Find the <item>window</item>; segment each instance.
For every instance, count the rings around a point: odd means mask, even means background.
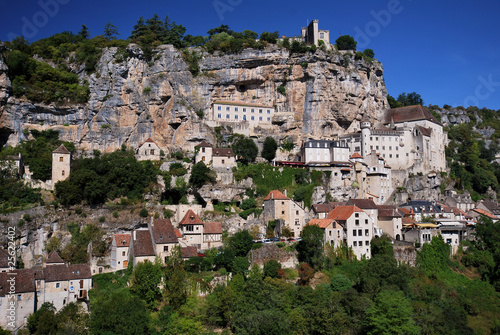
[[[243,108],[243,112],[246,112],[246,108]]]
[[[220,111],[221,110],[221,106],[218,106],[217,109],[218,110]]]
[[[238,119],[238,115],[235,115],[235,119],[237,120]]]
[[[202,156],[202,161],[205,162],[205,156]]]
[[[365,236],[369,236],[369,230],[367,229],[365,229]]]
[[[299,215],[299,211],[296,211],[296,215]]]
[[[281,205],[284,205],[285,204],[283,200],[281,203]]]
[[[359,213],[355,213],[355,217],[359,217]]]
[[[194,231],[193,225],[186,225],[185,228],[186,231]]]
[[[285,211],[282,211],[281,214],[284,215],[285,213]]]
[[[300,225],[300,223],[299,219],[295,219],[295,224],[296,226]]]
[[[233,110],[238,111],[238,107],[234,107],[236,108]]]
[[[369,245],[371,243],[369,241],[365,241],[365,245]]]
[[[202,147],[202,153],[206,152],[205,151],[205,147]]]
[[[252,113],[256,112],[255,111],[252,107],[251,112]]]
[[[60,288],[60,283],[56,283],[56,288]]]
[[[64,160],[63,156],[62,158],[61,156],[59,159],[60,162],[63,162]]]
[[[337,233],[339,239],[340,237],[340,230],[337,230],[338,235]]]
[[[153,148],[150,152],[151,155],[154,155],[155,154],[155,150]]]
[[[17,297],[17,301],[20,301],[21,299],[21,294],[18,294]]]
[[[259,109],[259,114],[262,114],[263,110],[261,109]]]
[[[254,120],[254,116],[251,116],[251,120],[253,121]]]
[[[356,247],[357,247],[357,241],[353,241],[353,246]]]
[[[246,120],[246,115],[243,115],[243,120]]]
[[[218,114],[218,118],[220,119],[221,118],[221,114],[219,112]]]
[[[259,119],[259,121],[262,121],[262,116],[260,116]]]
[[[358,232],[358,236],[362,236],[362,229],[359,229]]]
[[[267,121],[270,121],[271,120],[270,117],[267,117]]]
[[[270,114],[271,113],[270,110],[267,110],[267,114]]]
[[[356,225],[359,225],[359,219],[356,219],[355,222]]]
[[[329,234],[329,236],[332,236],[332,231],[330,229]]]
[[[452,239],[446,239],[446,243],[449,244],[453,243],[452,242]]]
[[[164,252],[168,252],[168,246],[164,246],[163,249]]]
[[[368,224],[368,219],[365,219],[365,224]]]
[[[122,251],[122,256],[125,256],[126,254],[126,252],[124,251]]]
[[[225,160],[223,158],[221,162],[223,164],[225,164]]]
[[[226,107],[226,111],[230,111],[230,107]]]
[[[62,176],[65,176],[65,172],[66,171],[62,170]]]
[[[355,228],[353,231],[353,236],[357,236],[357,231]]]
[[[376,146],[376,150],[379,150],[379,146]]]
[[[226,119],[229,119],[230,118],[230,114],[226,114]]]

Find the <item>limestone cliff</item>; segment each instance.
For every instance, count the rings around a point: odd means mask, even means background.
[[[35,103],[8,95],[11,89],[5,62],[0,57],[0,144],[14,145],[25,138],[26,129],[53,129],[61,131],[61,139],[75,142],[82,150],[114,151],[124,144],[133,148],[150,136],[167,151],[180,148],[190,149],[202,138],[213,140],[213,131],[206,123],[212,102],[219,99],[244,101],[276,106],[278,114],[286,115],[286,122],[282,122],[263,132],[277,136],[293,136],[297,141],[311,137],[327,136],[354,130],[363,116],[375,121],[388,106],[382,64],[376,61],[372,63],[362,60],[344,61],[345,55],[341,53],[326,53],[320,50],[313,54],[291,55],[287,50],[271,47],[264,50],[247,49],[237,55],[218,55],[202,54],[201,50],[195,50],[202,56],[199,61],[200,73],[196,78],[191,74],[181,52],[166,44],[157,48],[152,61],[148,62],[137,45],[130,44],[124,57],[118,57],[116,48],[104,49],[95,73],[88,75],[76,65],[71,68],[90,84],[90,99],[87,104],[58,105],[54,104],[48,105]],[[286,95],[276,92],[280,84],[286,88]],[[206,115],[202,118],[197,115],[202,109]]]

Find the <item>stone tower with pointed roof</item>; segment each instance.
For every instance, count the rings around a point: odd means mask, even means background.
[[[70,174],[70,170],[71,154],[62,143],[57,149],[52,152],[52,185],[54,186],[57,182],[62,181],[68,178]]]

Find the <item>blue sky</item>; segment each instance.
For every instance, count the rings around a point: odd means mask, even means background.
[[[83,24],[88,25],[92,36],[102,34],[104,26],[108,20],[118,27],[120,38],[127,38],[140,16],[150,19],[156,12],[162,19],[167,15],[174,21],[185,26],[189,35],[205,35],[209,29],[225,24],[235,31],[252,30],[260,33],[264,31],[279,31],[280,35],[294,36],[300,34],[300,28],[313,19],[318,19],[320,29],[329,29],[332,43],[341,34],[354,36],[358,41],[358,49],[372,48],[375,52],[375,57],[383,63],[385,72],[384,76],[389,94],[396,96],[402,92],[418,92],[427,104],[462,106],[474,105],[500,110],[500,38],[498,22],[500,11],[500,0],[456,0],[452,2],[435,0],[353,0],[349,1],[327,0],[322,1],[202,0],[189,1],[155,0],[134,1],[128,0],[42,0],[38,1],[26,0],[9,1],[1,0],[0,23],[0,40],[7,40],[16,35],[25,35],[31,42],[65,30],[77,33]]]

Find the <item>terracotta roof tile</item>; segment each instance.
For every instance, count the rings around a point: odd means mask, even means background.
[[[233,157],[235,156],[233,151],[232,148],[217,148],[213,149],[213,156],[216,157]]]
[[[395,206],[385,205],[379,205],[378,208],[378,216],[381,217],[403,217],[403,215]]]
[[[115,234],[114,236],[116,243],[117,247],[130,247],[131,234]]]
[[[195,146],[195,148],[202,147],[212,147],[212,145],[206,141],[204,140],[202,140],[199,144]]]
[[[350,159],[363,158],[363,156],[357,152],[354,152],[350,157]]]
[[[324,229],[328,227],[331,224],[335,225],[335,221],[336,220],[324,218],[326,219],[311,219],[308,223],[308,225],[317,225],[321,228]]]
[[[139,146],[140,147],[146,143],[153,143],[158,146],[158,145],[155,141],[150,138],[152,137],[149,137],[149,138],[145,140],[146,141],[140,143]]]
[[[384,124],[390,124],[392,120],[395,123],[401,123],[410,121],[427,120],[435,123],[440,124],[439,122],[425,106],[416,105],[412,106],[409,106],[391,109],[387,111],[384,120]]]
[[[334,209],[329,205],[331,204],[313,204],[312,207],[314,211],[314,212],[319,213],[327,213],[332,209]]]
[[[52,152],[53,153],[67,154],[71,154],[63,144],[61,144],[57,149]]]
[[[177,237],[174,229],[171,223],[170,219],[154,219],[152,226],[152,230],[154,241],[157,244],[178,243]]]
[[[64,264],[64,261],[55,250],[52,250],[49,254],[46,261],[46,264]]]
[[[179,225],[194,224],[203,224],[202,220],[199,217],[193,210],[189,209],[186,213],[182,220],[179,223]]]
[[[196,257],[198,256],[197,249],[195,246],[188,246],[186,247],[182,247],[181,250],[182,258],[189,258]]]
[[[222,234],[222,227],[220,222],[207,222],[203,224],[204,226],[203,234]]]
[[[10,282],[6,281],[12,278],[15,278],[15,286],[14,284],[15,293],[35,292],[35,275],[38,271],[31,269],[17,269],[17,270],[9,272],[0,273],[0,298],[10,294]]]
[[[405,224],[412,224],[416,223],[416,220],[410,217],[403,217],[402,219],[402,223]]]
[[[352,205],[351,206],[347,205],[349,206],[341,206],[337,207],[328,213],[327,218],[328,219],[332,219],[338,221],[345,221],[350,217],[356,212],[362,212],[364,211],[360,208],[356,206]]]
[[[72,280],[87,279],[92,277],[90,266],[86,264],[63,264],[59,265],[54,265],[45,267],[42,271],[43,273],[43,277],[46,282],[52,282],[59,281]]]
[[[264,199],[264,201],[269,200],[290,200],[290,198],[286,197],[283,193],[278,190],[272,190],[274,191],[270,191],[270,192]]]
[[[480,214],[488,217],[492,219],[496,220],[499,218],[497,217],[491,213],[488,212],[482,209],[476,208],[475,208],[471,210],[474,211]]]
[[[179,229],[174,229],[175,233],[175,234],[178,239],[183,237],[181,231],[180,233]]]
[[[350,205],[354,205],[362,209],[378,209],[377,205],[370,199],[349,199],[349,200],[347,203],[348,207]]]
[[[136,237],[133,241],[133,248],[135,257],[155,256],[155,252],[153,246],[151,236],[149,230],[136,230],[135,233]]]

